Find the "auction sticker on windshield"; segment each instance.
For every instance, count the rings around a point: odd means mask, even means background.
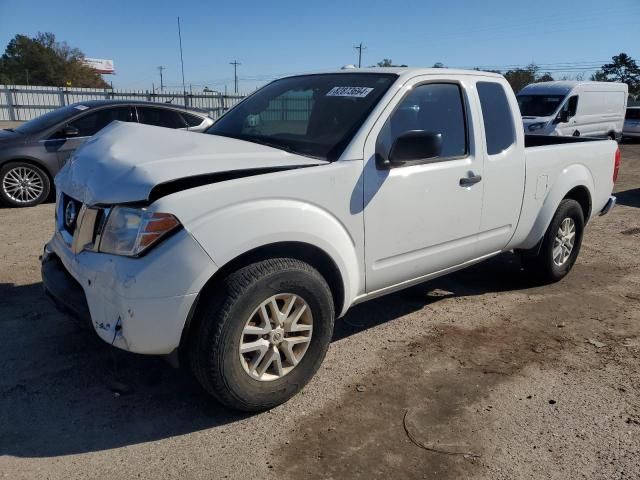
[[[366,97],[375,88],[367,87],[357,87],[341,86],[337,86],[332,88],[329,92],[327,92],[326,96],[350,97],[354,97],[361,98]]]

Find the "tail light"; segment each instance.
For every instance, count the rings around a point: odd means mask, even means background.
[[[613,176],[613,182],[615,183],[617,180],[619,172],[621,161],[621,153],[619,148],[618,147],[615,153],[614,167]]]

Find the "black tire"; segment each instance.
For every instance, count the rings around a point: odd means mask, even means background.
[[[544,282],[554,282],[558,281],[567,275],[572,268],[579,254],[584,230],[584,216],[583,211],[579,203],[572,199],[564,199],[561,202],[545,234],[538,252],[526,251],[521,252],[521,258],[524,268],[536,276],[536,278]],[[575,225],[575,238],[570,255],[562,265],[557,265],[554,261],[553,255],[554,243],[557,233],[564,220],[568,218],[572,219]]]
[[[4,165],[0,169],[0,200],[6,205],[12,207],[29,207],[37,205],[45,201],[49,196],[51,190],[51,186],[49,178],[45,171],[35,165],[24,162],[12,162]],[[32,179],[39,192],[35,198],[31,198],[25,194],[8,190],[15,184],[18,173],[20,176],[24,173],[28,173],[29,178]]]
[[[275,258],[251,264],[231,274],[210,290],[211,296],[202,300],[195,314],[193,328],[187,347],[187,354],[192,372],[200,384],[223,405],[232,409],[244,411],[262,411],[283,403],[300,391],[314,375],[323,361],[333,333],[334,307],[330,289],[323,277],[311,266],[298,260],[286,258]],[[247,321],[262,302],[279,293],[291,293],[304,299],[310,308],[313,319],[313,328],[309,344],[299,363],[286,375],[271,381],[261,381],[254,378],[245,370],[240,359],[239,348],[243,330]]]

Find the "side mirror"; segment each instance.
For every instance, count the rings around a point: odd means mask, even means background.
[[[62,130],[62,134],[66,137],[71,137],[78,136],[79,132],[78,128],[75,127],[70,125],[66,125]]]
[[[426,132],[422,130],[414,130],[403,133],[396,138],[389,152],[388,161],[384,163],[389,167],[395,167],[414,164],[427,163],[429,160],[440,156],[442,149],[442,134],[438,133]]]

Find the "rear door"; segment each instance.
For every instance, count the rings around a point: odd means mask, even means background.
[[[479,255],[485,255],[502,250],[511,238],[517,225],[522,205],[525,177],[524,135],[520,117],[514,118],[514,113],[519,111],[515,97],[505,80],[488,78],[477,81],[476,88],[481,111],[484,136],[484,190],[482,214],[477,246]]]
[[[481,180],[483,173],[483,157],[476,144],[478,125],[471,111],[468,76],[452,77],[440,78],[436,76],[419,77],[409,81],[387,108],[369,135],[365,144],[364,159],[364,216],[365,240],[366,290],[371,292],[425,276],[476,257],[476,241],[480,222],[484,184],[480,181],[466,186],[464,179],[474,176]],[[442,134],[443,146],[441,155],[423,164],[390,168],[381,167],[376,160],[376,152],[388,152],[395,139],[402,134],[414,130]]]

